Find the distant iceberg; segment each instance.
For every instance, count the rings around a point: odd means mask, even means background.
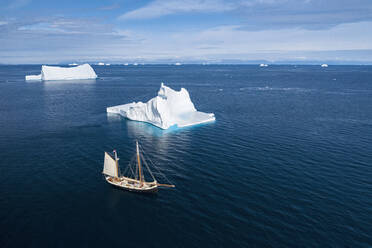
[[[262,63],[261,62],[260,67],[268,67],[268,64],[264,64]]]
[[[42,80],[42,75],[40,74],[38,75],[26,75],[25,78],[26,81],[31,81],[35,80],[35,81],[37,80],[38,81]]]
[[[162,129],[167,129],[173,126],[176,126],[180,128],[199,124],[209,122],[215,121],[215,117],[213,113],[206,113],[197,111],[194,106],[187,90],[183,88],[179,91],[176,91],[166,86],[162,83],[157,96],[151,99],[147,103],[139,102],[135,102],[127,104],[110,107],[107,108],[107,113],[115,114],[119,114],[131,120],[146,122],[154,125]]]
[[[177,66],[183,65],[182,64],[178,62],[174,64],[176,65]]]
[[[106,63],[100,62],[96,65],[104,66],[105,64]]]
[[[71,63],[67,65],[71,66],[77,66],[79,64],[75,63]]]
[[[43,65],[41,70],[41,74],[37,75],[28,75],[24,78],[28,81],[31,80],[68,80],[91,79],[96,79],[97,77],[96,73],[95,72],[92,67],[88,64],[84,64],[79,66],[73,67],[67,67],[49,66]]]
[[[329,66],[327,65],[329,64],[322,64],[321,67],[325,67],[324,68]]]

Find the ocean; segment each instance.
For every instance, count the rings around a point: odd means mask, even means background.
[[[284,247],[372,247],[372,66],[316,66],[272,65],[263,69],[257,65],[183,65],[93,66],[99,78],[95,80],[59,82],[25,82],[24,75],[40,73],[40,65],[0,65],[0,247]],[[182,129],[162,130],[151,125],[106,115],[106,107],[138,101],[146,101],[156,95],[162,81],[173,89],[187,88],[198,111],[215,113],[216,122]],[[121,168],[126,166],[134,154],[136,139],[140,142],[146,154],[177,188],[160,190],[156,195],[145,195],[123,191],[112,187],[104,181],[102,174],[104,151],[118,150]]]

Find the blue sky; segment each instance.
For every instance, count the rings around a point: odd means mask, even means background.
[[[52,63],[75,62],[143,62],[147,63],[176,62],[242,63],[253,61],[310,63],[315,62],[372,64],[372,0],[234,0],[138,0],[78,1],[66,0],[62,1],[28,0],[3,0],[0,9],[0,63]]]

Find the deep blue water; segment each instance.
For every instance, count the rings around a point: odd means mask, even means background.
[[[53,82],[24,82],[24,75],[38,73],[41,66],[0,66],[0,247],[255,247],[372,247],[372,66],[331,66],[325,69],[318,66],[270,66],[264,69],[254,65],[239,66],[217,65],[147,66],[114,66],[94,67],[100,78],[95,81]],[[170,132],[162,131],[150,125],[109,116],[105,112],[106,107],[136,101],[146,101],[156,95],[162,81],[174,89],[187,88],[198,111],[215,113],[217,122]],[[146,152],[177,187],[160,190],[157,195],[148,196],[122,191],[109,186],[102,178],[103,152],[117,149],[124,167],[135,151],[135,138],[140,141]]]

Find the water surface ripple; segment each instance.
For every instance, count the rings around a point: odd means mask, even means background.
[[[100,78],[94,81],[48,82],[24,82],[24,75],[38,73],[40,66],[0,66],[0,247],[104,247],[108,245],[120,247],[372,247],[372,66],[331,66],[325,69],[318,66],[271,66],[267,67],[230,65],[136,66],[116,66],[94,67]],[[172,131],[160,130],[148,124],[128,121],[117,116],[108,116],[105,112],[106,107],[135,101],[146,101],[155,95],[162,81],[174,89],[187,88],[196,107],[202,111],[215,113],[217,121],[213,123]],[[116,190],[102,180],[103,151],[118,150],[123,167],[131,160],[137,138],[148,155],[177,187],[173,190],[162,189],[157,195],[147,196]]]

